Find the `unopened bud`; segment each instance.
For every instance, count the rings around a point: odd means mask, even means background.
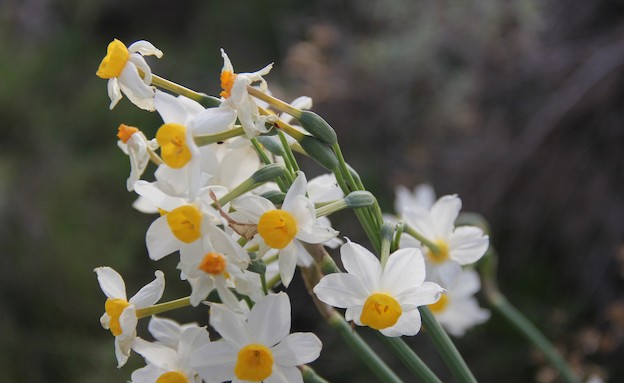
[[[265,148],[273,154],[279,156],[283,156],[284,152],[283,148],[277,137],[273,136],[261,136],[256,138],[263,146]]]
[[[276,164],[269,164],[260,169],[251,175],[253,176],[249,177],[256,183],[263,183],[274,180],[276,178],[284,174],[285,169],[282,165]]]
[[[333,171],[338,165],[338,161],[334,152],[331,148],[316,138],[311,136],[306,136],[299,142],[301,146],[309,156],[322,166],[328,170]]]
[[[281,205],[283,202],[285,197],[285,193],[275,190],[271,190],[261,194],[261,198],[262,197],[269,200],[274,204],[277,205]]]
[[[344,198],[345,201],[350,208],[355,208],[372,206],[375,202],[375,198],[370,192],[366,191],[353,191]]]
[[[323,142],[328,144],[333,145],[337,143],[337,136],[334,130],[322,117],[315,113],[310,111],[302,111],[301,116],[297,118],[304,129],[317,138]]]

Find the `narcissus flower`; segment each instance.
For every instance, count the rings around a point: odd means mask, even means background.
[[[163,274],[160,270],[155,272],[156,279],[141,289],[129,300],[127,298],[125,284],[122,278],[116,271],[109,267],[99,267],[95,269],[101,289],[107,297],[105,311],[100,320],[103,327],[110,330],[115,337],[115,352],[119,367],[125,364],[129,356],[132,345],[136,337],[136,327],[138,322],[137,311],[153,305],[161,298],[164,291],[165,282]]]
[[[182,278],[188,280],[192,288],[192,292],[190,296],[190,301],[193,306],[198,306],[215,287],[220,294],[229,287],[236,287],[236,281],[245,278],[243,271],[250,264],[250,258],[246,251],[227,234],[219,228],[213,225],[209,225],[206,229],[206,235],[202,238],[201,247],[195,248],[182,249],[178,267],[182,272]]]
[[[307,183],[304,172],[298,172],[297,177],[286,194],[281,209],[276,208],[272,202],[259,196],[251,195],[241,197],[232,202],[237,214],[232,214],[233,217],[239,217],[243,222],[257,225],[257,230],[262,247],[260,252],[263,253],[269,248],[280,250],[278,261],[282,283],[287,287],[291,281],[299,258],[303,265],[310,264],[312,260],[298,240],[313,244],[322,243],[336,236],[339,233],[330,227],[317,224],[314,203],[305,196]]]
[[[444,292],[439,301],[429,305],[431,311],[449,334],[456,336],[463,336],[466,330],[472,327],[485,322],[489,319],[490,315],[489,311],[480,307],[474,296],[481,288],[479,277],[476,271],[469,269],[465,269],[458,277],[456,281]]]
[[[360,326],[368,326],[379,331],[386,336],[393,337],[407,335],[414,335],[419,332],[421,325],[421,318],[417,307],[433,303],[438,300],[443,289],[435,283],[425,281],[425,268],[423,256],[417,248],[401,249],[391,254],[385,266],[382,269],[379,259],[361,245],[349,241],[341,247],[341,260],[347,272],[327,275],[320,280],[313,290],[319,300],[335,307],[346,308],[345,317],[348,321],[353,321]]]
[[[190,326],[180,327],[180,333],[174,348],[167,344],[148,342],[138,337],[133,344],[133,350],[143,356],[148,365],[133,372],[131,378],[131,383],[200,383],[202,380],[190,365],[190,360],[197,350],[210,342],[209,335],[204,327]]]
[[[445,288],[451,285],[461,272],[461,266],[474,263],[483,256],[489,245],[489,239],[480,228],[469,226],[461,226],[456,228],[454,224],[461,208],[461,200],[455,195],[442,196],[430,209],[412,206],[403,211],[403,218],[407,224],[436,245],[439,249],[438,254],[424,248],[428,279],[440,283]]]
[[[152,73],[143,56],[149,55],[153,55],[159,58],[164,54],[150,43],[142,40],[134,43],[127,47],[120,41],[116,39],[108,45],[107,54],[102,61],[97,71],[96,75],[101,78],[108,79],[108,93],[111,100],[110,109],[113,109],[118,102],[122,97],[122,92],[127,96],[129,100],[140,108],[150,111],[154,111],[154,87],[150,86],[152,78]]]
[[[231,311],[223,305],[211,304],[210,324],[224,339],[207,344],[198,350],[191,360],[191,365],[204,380],[242,382],[289,383],[303,383],[303,378],[297,366],[311,362],[318,358],[322,345],[317,336],[311,333],[297,333],[289,334],[291,323],[291,306],[287,294],[282,292],[274,295],[269,295],[257,302],[251,310],[246,320],[242,316]]]
[[[220,108],[231,108],[235,110],[240,121],[248,137],[253,138],[267,131],[265,125],[266,117],[260,115],[258,107],[253,98],[248,94],[247,87],[256,82],[260,82],[260,90],[267,92],[267,85],[266,80],[262,77],[269,73],[273,64],[270,64],[258,71],[250,73],[235,73],[231,62],[228,56],[222,48],[221,53],[224,63],[221,74],[221,86],[223,90],[220,94],[224,100]]]
[[[123,152],[129,156],[131,168],[131,172],[126,184],[128,191],[134,191],[134,182],[138,181],[148,165],[150,158],[150,151],[153,151],[159,146],[155,139],[151,140],[147,140],[145,136],[141,131],[134,127],[123,124],[118,127],[118,146]]]

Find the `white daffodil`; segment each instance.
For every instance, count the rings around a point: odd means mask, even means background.
[[[192,323],[180,324],[172,319],[158,317],[154,315],[150,319],[148,326],[149,331],[157,342],[162,344],[170,348],[177,350],[179,345],[182,334],[184,331],[190,328],[200,328],[196,323]]]
[[[204,380],[242,382],[291,383],[303,383],[303,378],[297,366],[311,362],[318,358],[322,345],[317,336],[311,333],[297,333],[289,334],[291,323],[291,308],[289,299],[285,292],[269,295],[256,303],[249,313],[247,320],[231,311],[221,304],[211,304],[210,324],[224,339],[207,344],[198,350],[191,360],[191,365]]]
[[[132,345],[136,338],[136,328],[138,321],[137,311],[153,305],[161,298],[164,291],[165,282],[163,273],[159,271],[155,272],[156,279],[141,289],[129,300],[127,298],[125,284],[122,278],[116,271],[109,267],[99,267],[95,270],[101,289],[107,297],[105,305],[105,312],[100,320],[103,327],[110,330],[115,337],[115,351],[119,368],[125,364],[129,356]]]
[[[229,286],[236,287],[236,281],[245,278],[244,271],[250,263],[250,257],[245,250],[221,229],[213,225],[208,225],[206,232],[201,241],[201,248],[183,248],[180,252],[180,262],[177,267],[182,271],[182,279],[187,279],[192,287],[192,292],[190,296],[190,301],[193,306],[197,306],[207,297],[210,292],[216,288],[223,302],[223,293]]]
[[[427,279],[440,283],[445,288],[449,287],[461,272],[461,266],[474,263],[483,256],[489,245],[489,239],[480,228],[469,226],[455,227],[454,223],[461,208],[461,200],[455,195],[448,195],[442,197],[428,209],[412,206],[404,210],[403,217],[407,224],[438,247],[439,251],[437,254],[427,249],[424,250],[427,267]],[[405,242],[400,245],[405,247]]]
[[[162,191],[157,184],[140,180],[135,183],[135,191],[152,205],[160,209],[161,215],[149,227],[146,234],[146,244],[150,258],[154,260],[158,260],[178,250],[193,251],[201,252],[202,244],[201,238],[210,225],[223,223],[217,211],[211,206],[212,200],[210,195],[222,196],[228,191],[218,186],[207,187],[201,190],[195,200],[190,200],[183,198],[170,196]]]
[[[96,74],[99,78],[108,79],[108,94],[111,100],[110,109],[113,109],[118,102],[122,97],[122,92],[127,96],[129,100],[140,108],[150,111],[154,111],[154,94],[155,88],[151,86],[152,75],[151,70],[142,56],[153,55],[159,58],[162,57],[163,53],[147,41],[138,41],[127,47],[120,41],[115,39],[108,45],[107,54],[101,62]]]
[[[235,73],[231,61],[223,49],[221,49],[221,53],[224,63],[220,77],[221,81],[221,86],[223,90],[220,94],[224,100],[219,109],[228,108],[235,110],[246,134],[249,138],[253,138],[267,131],[265,126],[266,116],[261,116],[257,105],[253,98],[248,94],[247,87],[255,82],[260,82],[260,91],[267,92],[267,85],[266,80],[262,77],[269,73],[273,64],[270,64],[258,71],[251,73]]]
[[[204,109],[199,103],[182,96],[176,97],[163,92],[157,91],[154,100],[156,110],[161,116],[164,123],[157,132],[156,139],[161,149],[161,157],[165,164],[160,167],[169,167],[168,176],[171,180],[180,179],[181,188],[191,200],[203,185],[202,178],[202,152],[193,140],[195,136],[221,132],[233,127],[237,115],[231,110],[220,108],[212,108]],[[168,177],[161,172],[161,178]],[[202,148],[209,151],[210,149]]]
[[[339,233],[330,227],[319,225],[316,220],[314,204],[305,196],[307,181],[303,172],[298,172],[297,177],[286,194],[281,209],[276,208],[274,204],[265,198],[253,195],[249,195],[238,198],[232,204],[236,211],[231,217],[239,217],[244,223],[256,225],[261,247],[260,253],[262,254],[270,248],[279,250],[279,256],[278,261],[282,283],[287,287],[292,280],[298,261],[303,265],[308,265],[313,261],[309,255],[298,240],[313,244],[322,243],[336,236]]]
[[[479,277],[476,271],[469,269],[465,269],[458,277],[455,283],[448,288],[442,295],[438,302],[428,305],[430,309],[444,328],[452,335],[460,337],[464,335],[466,330],[477,325],[486,322],[490,317],[490,311],[481,308],[474,296],[481,288]]]
[[[309,198],[316,204],[319,203],[326,203],[336,201],[344,198],[344,193],[338,184],[334,174],[332,173],[320,175],[310,180],[307,185],[307,190]],[[323,242],[324,245],[333,249],[337,248],[345,242],[337,236],[327,241]],[[318,217],[316,223],[322,226],[333,227],[329,218],[327,217]]]
[[[134,182],[138,181],[148,165],[150,158],[150,151],[157,150],[158,144],[155,139],[148,140],[143,133],[134,127],[121,124],[118,129],[118,135],[119,141],[117,142],[120,149],[129,156],[131,168],[131,172],[126,184],[128,191],[134,191]]]
[[[148,342],[140,338],[136,339],[133,345],[133,350],[143,356],[147,362],[147,366],[134,371],[131,376],[131,383],[200,383],[202,380],[190,365],[191,357],[202,347],[210,342],[209,335],[204,327],[189,326],[181,330],[180,336],[176,343],[176,347],[171,347],[165,344]]]
[[[431,282],[425,282],[425,268],[423,256],[417,248],[401,249],[391,254],[383,269],[379,260],[369,251],[360,245],[348,241],[341,248],[341,259],[347,273],[337,273],[324,276],[313,289],[319,300],[335,307],[346,308],[345,317],[348,321],[353,321],[360,326],[366,325],[390,337],[414,335],[420,331],[421,319],[418,307],[436,302],[443,290],[439,285]]]

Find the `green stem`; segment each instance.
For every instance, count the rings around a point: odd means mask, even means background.
[[[299,170],[299,166],[298,165],[291,149],[288,143],[284,134],[281,130],[278,130],[278,135],[281,143],[283,147],[285,153],[284,158],[291,169],[294,174],[295,172]]]
[[[428,248],[435,254],[438,255],[440,252],[440,248],[435,243],[428,239],[418,232],[415,229],[408,225],[405,225],[404,228],[406,233],[418,240]]]
[[[197,92],[173,82],[156,75],[152,73],[152,79],[151,84],[176,94],[181,95],[203,104],[208,104],[211,106],[217,106],[220,102],[220,100],[202,93]],[[142,74],[141,70],[139,73]]]
[[[299,117],[301,115],[301,111],[293,106],[263,92],[258,89],[251,86],[247,86],[247,90],[250,95],[268,103],[270,105],[283,112],[285,112],[295,117]]]
[[[449,337],[431,312],[427,306],[420,306],[419,308],[423,321],[424,326],[427,333],[440,353],[443,359],[453,374],[459,382],[464,382],[475,383],[477,382],[462,357]]]
[[[136,314],[138,318],[142,318],[165,312],[176,309],[188,306],[190,305],[190,297],[186,297],[175,300],[158,304],[152,306],[137,310]]]
[[[381,226],[381,242],[380,257],[380,261],[382,268],[386,266],[385,265],[390,255],[391,249],[391,245],[395,228],[394,225],[395,224],[387,223]]]
[[[401,338],[387,337],[377,331],[376,332],[378,335],[391,349],[395,355],[397,357],[401,360],[411,373],[412,373],[423,382],[428,383],[441,383],[441,381],[418,356]]]
[[[320,376],[310,367],[306,365],[301,365],[303,366],[299,366],[300,370],[301,370],[304,383],[328,383],[330,382]]]
[[[340,314],[336,313],[328,320],[329,325],[339,332],[343,339],[347,344],[365,364],[377,377],[381,382],[402,382],[398,376],[394,373],[349,325]]]
[[[221,132],[213,134],[197,136],[194,137],[194,140],[197,146],[203,146],[208,145],[213,143],[222,142],[230,138],[237,137],[245,134],[242,127],[237,127]]]

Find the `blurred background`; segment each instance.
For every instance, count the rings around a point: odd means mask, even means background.
[[[138,110],[125,99],[111,112],[105,82],[94,75],[110,41],[115,37],[128,44],[141,39],[149,40],[166,54],[161,60],[147,58],[154,73],[202,92],[219,94],[220,48],[225,48],[238,72],[253,71],[275,61],[274,69],[267,78],[274,93],[287,100],[303,95],[314,97],[315,110],[335,127],[347,159],[389,212],[393,208],[394,186],[431,182],[439,195],[458,193],[466,210],[482,213],[492,225],[492,242],[500,253],[499,278],[502,292],[544,332],[583,376],[595,374],[613,382],[624,381],[624,129],[624,2],[603,0],[359,1],[299,0],[227,1],[1,0],[0,15],[0,371],[7,382],[124,382],[142,362],[136,354],[123,369],[116,369],[112,336],[98,324],[105,300],[92,269],[109,264],[124,276],[130,296],[153,278],[154,269],[163,269],[168,277],[164,300],[188,295],[189,287],[178,280],[174,255],[156,263],[148,260],[143,236],[153,218],[130,209],[135,196],[125,190],[129,162],[115,144],[118,123],[138,126],[152,136],[160,124],[159,116]],[[539,354],[495,314],[456,343],[481,382],[554,382],[558,379]],[[332,382],[372,382],[376,381],[311,308],[298,278],[293,290],[294,331],[315,331],[324,342],[324,354],[311,366]],[[406,339],[445,381],[453,381],[425,334]],[[181,321],[208,321],[204,309],[187,309],[168,315]],[[345,235],[357,237],[346,213],[335,219]],[[381,345],[375,346],[408,382],[412,380]],[[377,343],[364,328],[357,331]],[[311,164],[310,175],[321,171]]]

